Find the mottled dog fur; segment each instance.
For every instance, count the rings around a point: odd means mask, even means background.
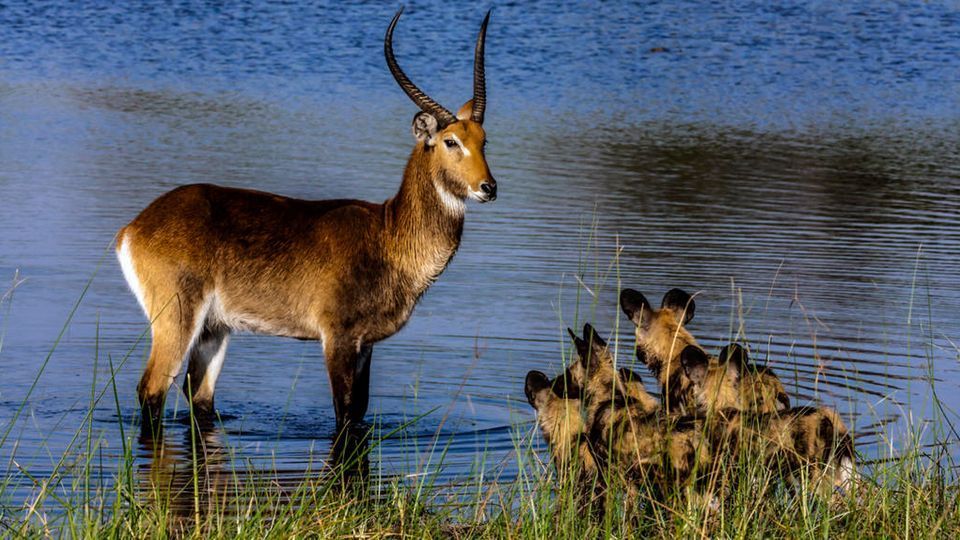
[[[776,374],[768,367],[750,364],[746,350],[736,344],[731,344],[721,350],[719,357],[711,358],[699,347],[692,345],[687,346],[680,354],[680,362],[686,376],[693,384],[697,408],[700,411],[731,409],[761,413],[770,413],[784,410],[790,407],[789,396]]]
[[[595,460],[601,471],[618,476],[626,483],[628,496],[635,494],[638,487],[644,485],[650,487],[661,494],[699,484],[703,474],[711,470],[712,459],[708,441],[703,436],[703,425],[700,420],[664,414],[651,396],[645,392],[638,398],[631,395],[625,390],[621,374],[615,369],[613,358],[606,344],[590,326],[585,325],[583,340],[574,336],[586,379],[582,386],[588,440]]]
[[[552,380],[540,371],[529,371],[525,383],[525,395],[537,413],[537,421],[542,434],[550,449],[552,459],[558,468],[567,468],[576,459],[582,460],[578,467],[589,473],[595,473],[596,469],[587,438],[587,425],[583,418],[583,404],[581,400],[585,375],[584,363],[578,357],[559,375]],[[619,368],[616,382],[618,391],[648,412],[659,410],[659,402],[644,389],[640,375],[626,368]],[[579,344],[578,353],[584,355],[586,343],[571,332],[574,341]]]
[[[778,380],[771,372],[756,371],[752,373],[746,366],[746,352],[736,346],[725,348],[718,361],[712,361],[700,348],[689,346],[681,353],[681,363],[687,376],[702,392],[698,394],[713,447],[724,449],[732,454],[743,451],[762,458],[764,462],[788,481],[797,482],[801,470],[806,470],[812,487],[823,495],[834,489],[847,489],[854,473],[854,449],[851,435],[837,412],[829,407],[784,407],[789,401]],[[720,384],[719,379],[731,377],[738,380],[738,391],[731,394],[726,385]]]

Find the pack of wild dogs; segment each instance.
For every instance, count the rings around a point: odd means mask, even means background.
[[[116,252],[125,278],[151,325],[151,350],[137,389],[145,433],[156,436],[163,425],[166,394],[186,361],[183,390],[197,419],[217,419],[214,396],[232,332],[255,332],[322,342],[338,430],[362,424],[368,405],[373,346],[404,327],[420,297],[441,274],[461,245],[467,199],[483,203],[496,200],[499,188],[486,161],[484,50],[489,11],[481,24],[474,51],[473,96],[455,114],[425,94],[400,68],[391,44],[402,8],[388,25],[383,43],[386,65],[400,87],[419,109],[411,125],[414,143],[396,195],[380,204],[350,199],[304,200],[258,191],[206,184],[185,185],[158,197],[116,235]],[[676,289],[667,293],[657,310],[637,291],[623,290],[621,308],[636,326],[637,354],[659,381],[662,402],[646,392],[637,373],[618,369],[604,341],[589,325],[573,338],[580,358],[554,380],[537,371],[527,375],[526,391],[557,466],[576,465],[585,484],[597,485],[619,476],[633,489],[646,484],[665,491],[678,485],[713,502],[730,487],[716,471],[740,451],[756,454],[781,478],[795,484],[806,479],[820,492],[842,490],[853,478],[854,456],[852,439],[836,411],[822,407],[790,407],[790,399],[773,371],[751,365],[742,347],[728,345],[717,358],[706,354],[685,327],[695,313],[691,296]]]
[[[739,467],[759,463],[770,479],[790,489],[805,489],[834,502],[853,485],[855,458],[852,436],[836,411],[824,406],[793,406],[778,376],[769,367],[752,364],[745,349],[736,343],[724,347],[716,357],[706,353],[686,327],[694,316],[695,304],[691,296],[677,288],[666,293],[658,310],[639,292],[626,288],[619,297],[622,310],[636,328],[636,358],[648,367],[660,387],[660,400],[647,392],[638,373],[626,368],[618,368],[606,341],[587,323],[580,336],[568,329],[578,355],[564,371],[552,379],[537,370],[528,373],[525,384],[526,397],[536,411],[539,428],[550,449],[551,457],[560,474],[573,473],[569,477],[589,500],[602,499],[611,481],[623,486],[626,497],[635,497],[644,490],[656,497],[677,494],[690,497],[713,510],[743,475]]]

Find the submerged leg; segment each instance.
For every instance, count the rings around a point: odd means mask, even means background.
[[[179,373],[184,359],[199,331],[205,313],[199,313],[202,300],[199,296],[181,293],[175,296],[154,318],[151,329],[152,333],[151,350],[146,367],[138,385],[138,396],[142,409],[143,421],[142,428],[150,433],[158,433],[161,425],[165,396],[175,377]]]
[[[192,401],[193,413],[197,418],[212,419],[215,415],[214,400],[215,386],[223,364],[229,340],[229,330],[225,327],[206,322],[195,344],[191,349],[188,369],[183,384],[183,393]]]
[[[324,344],[324,351],[333,397],[336,418],[338,428],[361,422],[368,406],[370,360],[372,352],[372,345],[359,345],[354,341],[344,341],[330,340]]]

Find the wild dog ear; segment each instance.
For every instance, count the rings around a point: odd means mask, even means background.
[[[590,351],[589,344],[574,333],[572,329],[568,327],[567,331],[573,340],[580,360],[586,368],[586,360],[589,355]]]
[[[608,353],[607,346],[607,342],[601,338],[594,328],[589,323],[585,323],[583,330],[583,339],[591,347],[590,354],[591,356],[590,367],[595,368],[600,365],[600,362],[605,360]],[[589,368],[586,373],[593,373]]]
[[[529,403],[536,409],[539,409],[538,398],[544,390],[549,390],[551,385],[549,380],[545,374],[536,370],[528,372],[525,381],[525,393]]]
[[[706,377],[708,367],[709,359],[705,352],[695,345],[688,345],[681,353],[680,358],[682,366],[688,378],[696,384],[702,385]]]
[[[735,343],[731,343],[720,350],[719,361],[722,363],[729,362],[733,364],[738,372],[742,373],[750,367],[748,353],[743,347]]]
[[[583,329],[583,339],[595,348],[599,347],[601,350],[607,347],[606,341],[602,339],[593,327],[589,323],[585,323]]]
[[[642,382],[642,378],[640,374],[626,367],[622,367],[618,370],[620,379],[624,383],[636,382],[640,383]]]
[[[436,141],[436,135],[438,127],[438,121],[433,115],[427,112],[421,111],[416,114],[413,120],[412,127],[413,134],[417,141],[424,141],[427,146],[433,146]]]
[[[581,388],[579,382],[575,380],[571,369],[567,369],[551,381],[551,389],[556,396],[563,399],[580,399]],[[573,365],[579,366],[579,361]]]
[[[621,291],[620,296],[620,303],[623,313],[637,326],[647,326],[652,319],[653,313],[648,300],[639,292],[629,288]]]
[[[695,311],[695,303],[692,297],[684,291],[678,288],[674,288],[667,292],[662,299],[661,308],[670,308],[676,315],[679,323],[684,325],[693,319]]]

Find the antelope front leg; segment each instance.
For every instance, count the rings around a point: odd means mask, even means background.
[[[331,340],[329,344],[324,343],[324,352],[331,386],[338,429],[350,424],[360,423],[365,415],[369,399],[369,380],[372,345],[358,345],[356,341],[343,343]]]

